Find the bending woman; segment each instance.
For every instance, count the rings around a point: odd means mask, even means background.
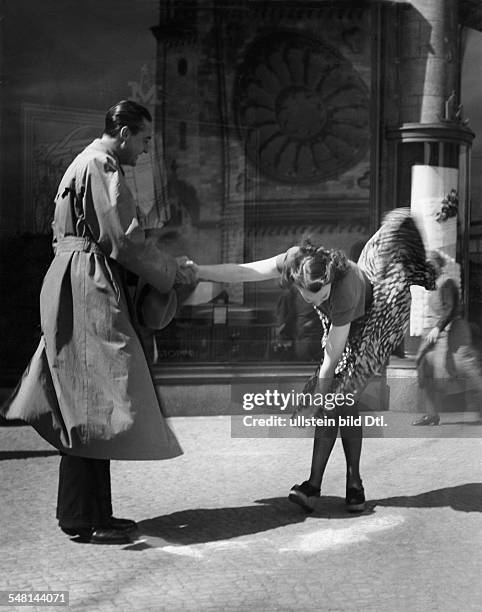
[[[435,289],[435,267],[425,259],[425,251],[421,237],[408,209],[397,209],[388,214],[382,226],[364,247],[357,264],[347,259],[342,251],[313,246],[308,243],[271,258],[245,264],[193,265],[196,269],[199,279],[223,282],[246,282],[280,278],[284,286],[294,285],[305,300],[313,305],[323,324],[324,330],[324,356],[315,376],[307,386],[307,391],[319,393],[360,393],[374,374],[385,364],[394,348],[399,345],[407,328],[410,311],[410,285],[421,285],[428,289]],[[338,432],[337,426],[316,427],[310,475],[302,484],[292,486],[289,499],[311,512],[320,493],[322,478]],[[365,497],[359,466],[362,443],[362,427],[340,427],[347,468],[346,481],[346,503],[348,511],[362,511],[365,507]],[[357,417],[356,405],[339,407],[329,413],[338,424],[338,416],[349,414]]]

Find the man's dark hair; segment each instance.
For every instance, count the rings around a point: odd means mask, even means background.
[[[143,126],[143,119],[152,122],[152,118],[150,112],[143,106],[131,100],[122,100],[110,108],[106,113],[104,134],[115,137],[117,136],[123,126],[127,126],[133,134],[137,134]]]

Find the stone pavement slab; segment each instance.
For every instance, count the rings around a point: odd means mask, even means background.
[[[362,515],[349,515],[344,508],[344,458],[339,440],[335,446],[323,483],[322,496],[313,514],[307,515],[285,499],[291,485],[307,478],[312,443],[310,438],[231,438],[231,417],[179,417],[171,420],[186,454],[167,462],[112,462],[112,483],[115,515],[137,519],[141,528],[132,544],[121,546],[96,546],[78,543],[62,534],[54,522],[58,455],[29,427],[0,427],[1,490],[0,589],[68,590],[70,594],[70,609],[82,611],[235,611],[308,610],[447,611],[480,609],[482,564],[481,541],[482,484],[480,478],[482,426],[470,426],[480,437],[436,437],[431,430],[423,437],[403,438],[368,438],[364,441],[362,472],[370,506]],[[19,607],[6,610],[59,610],[63,608]]]

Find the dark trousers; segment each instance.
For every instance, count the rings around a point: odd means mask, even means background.
[[[57,518],[61,527],[68,528],[79,528],[106,525],[112,515],[111,494],[110,465],[109,460],[92,459],[67,455],[62,455],[60,463],[57,508]]]

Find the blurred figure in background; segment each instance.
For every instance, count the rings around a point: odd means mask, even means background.
[[[423,403],[427,413],[411,424],[417,426],[431,426],[440,424],[439,410],[445,395],[464,392],[467,408],[480,411],[480,402],[482,398],[482,379],[478,352],[473,348],[471,331],[469,325],[462,316],[459,291],[456,282],[451,278],[439,277],[436,291],[430,292],[429,296],[427,324],[424,330],[423,339],[416,358],[419,386],[422,391]],[[432,253],[432,258],[441,273],[446,259],[439,253]]]

